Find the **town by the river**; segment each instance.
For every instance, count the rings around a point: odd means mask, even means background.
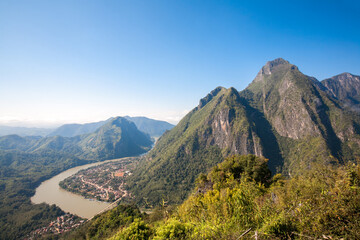
[[[121,159],[117,159],[94,163],[80,166],[69,169],[57,175],[50,179],[45,181],[36,189],[36,193],[31,199],[32,203],[38,204],[44,202],[48,204],[54,204],[61,208],[63,211],[71,213],[79,216],[85,218],[91,218],[105,209],[109,207],[111,203],[98,201],[91,199],[87,199],[84,197],[70,192],[63,189],[58,184],[65,179],[77,173],[78,171],[102,164],[110,162],[123,161],[129,158],[123,158]]]

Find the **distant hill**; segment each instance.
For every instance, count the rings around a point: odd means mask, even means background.
[[[152,146],[153,142],[148,135],[138,130],[135,124],[122,117],[117,117],[112,119],[93,133],[81,135],[78,144],[81,148],[84,154],[79,156],[84,158],[103,159],[109,158],[111,156],[115,158],[138,155],[147,152]]]
[[[14,134],[21,136],[45,136],[55,130],[51,128],[36,128],[18,127],[4,126],[0,126],[0,136],[2,136]]]
[[[135,124],[139,130],[144,132],[148,134],[152,137],[160,137],[166,130],[170,130],[175,126],[165,121],[163,121],[151,119],[144,117],[133,117],[125,116],[126,119],[135,123]]]
[[[134,173],[129,179],[128,186],[140,203],[145,198],[155,203],[164,198],[175,204],[184,200],[192,188],[195,180],[199,173],[204,173],[228,156],[234,154],[254,154],[258,156],[263,156],[269,159],[268,164],[273,174],[279,172],[290,176],[298,174],[307,169],[311,162],[317,162],[322,164],[337,163],[342,163],[353,160],[360,155],[360,117],[356,112],[350,111],[344,104],[329,93],[329,89],[315,78],[304,75],[296,66],[283,59],[279,58],[269,62],[261,69],[251,84],[244,90],[240,92],[233,88],[226,89],[221,87],[216,88],[204,98],[200,100],[199,105],[189,113],[171,130],[163,135],[158,141],[156,145],[147,155],[147,159]],[[350,82],[358,79],[354,77]]]

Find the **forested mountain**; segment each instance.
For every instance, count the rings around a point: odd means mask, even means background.
[[[76,139],[79,140],[78,145],[82,150],[83,154],[79,156],[86,159],[92,158],[95,159],[104,159],[110,156],[114,158],[137,155],[144,153],[152,147],[153,142],[148,135],[138,130],[135,124],[122,117],[116,117],[111,120],[93,133],[81,136]]]
[[[181,202],[188,194],[198,174],[205,172],[227,156],[234,154],[253,154],[269,158],[268,164],[273,174],[279,172],[292,176],[308,168],[311,162],[326,163],[342,163],[352,160],[359,155],[360,133],[360,119],[358,114],[350,111],[337,99],[329,93],[329,89],[315,78],[304,75],[296,66],[281,58],[269,62],[261,69],[252,83],[244,90],[240,92],[233,88],[227,89],[218,87],[200,101],[199,105],[183,118],[178,125],[161,137],[154,148],[147,156],[147,160],[136,170],[129,180],[128,188],[137,196],[139,203],[147,199],[153,202],[158,202],[162,199],[167,199],[171,202]]]

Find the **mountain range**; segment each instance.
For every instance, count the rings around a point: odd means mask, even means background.
[[[141,154],[149,150],[153,143],[149,135],[138,130],[135,124],[122,117],[117,117],[109,120],[103,125],[93,132],[70,137],[64,137],[59,135],[46,137],[32,136],[21,137],[17,135],[9,135],[0,137],[0,150],[13,151],[20,151],[28,153],[55,152],[63,154],[68,154],[85,160],[96,161],[136,155]]]
[[[360,154],[359,148],[360,142],[360,118],[357,112],[360,86],[359,76],[346,73],[321,81],[304,74],[294,65],[283,59],[280,58],[267,62],[247,88],[240,92],[233,88],[218,87],[201,100],[198,105],[181,120],[178,125],[160,137],[154,148],[147,155],[146,159],[129,179],[128,187],[142,204],[146,201],[159,202],[165,198],[171,203],[179,203],[185,199],[193,187],[196,178],[200,173],[204,173],[228,156],[235,154],[253,154],[269,158],[268,165],[273,174],[281,173],[287,176],[296,175],[309,168],[312,162],[316,162],[324,164],[341,164],[356,159]]]
[[[49,128],[32,128],[20,127],[0,126],[0,136],[10,135],[15,134],[21,136],[45,136],[49,137],[56,136],[69,137],[73,137],[79,135],[91,133],[95,131],[99,128],[113,119],[114,118],[110,118],[103,121],[81,124],[65,124],[55,129]],[[130,121],[135,123],[136,127],[141,131],[148,134],[152,137],[158,138],[167,130],[169,130],[175,126],[165,121],[151,119],[144,117],[135,117],[125,116],[125,118]]]

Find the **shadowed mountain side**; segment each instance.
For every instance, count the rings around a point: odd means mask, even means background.
[[[253,122],[255,127],[254,130],[257,135],[260,138],[261,144],[263,147],[263,156],[269,159],[268,164],[270,170],[274,173],[279,172],[284,163],[284,160],[276,137],[272,129],[272,127],[265,117],[263,113],[249,105],[245,98],[242,98],[241,101],[244,106],[246,106],[247,112],[247,118]]]

